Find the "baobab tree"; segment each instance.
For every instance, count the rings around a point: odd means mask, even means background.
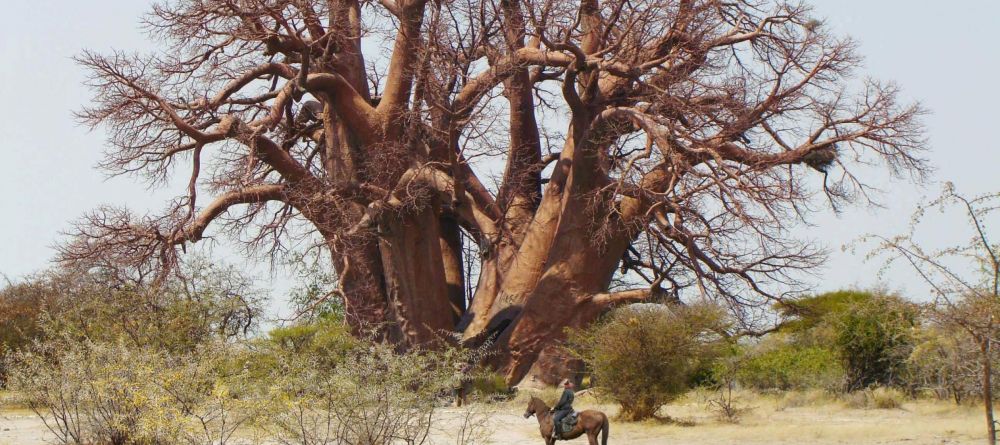
[[[177,175],[188,176],[188,187],[159,215],[138,216],[124,209],[104,208],[86,216],[60,254],[66,261],[101,260],[149,277],[170,269],[187,246],[215,233],[229,234],[258,253],[280,254],[290,249],[319,245],[329,253],[350,325],[405,347],[430,343],[444,332],[458,332],[467,344],[494,342],[493,363],[512,385],[529,377],[552,383],[559,361],[552,359],[567,327],[582,327],[616,304],[699,294],[727,301],[735,309],[766,303],[798,288],[797,274],[821,262],[823,250],[789,236],[788,229],[819,205],[868,199],[868,188],[851,166],[877,164],[898,175],[922,175],[920,107],[899,102],[895,85],[851,77],[860,62],[852,40],[831,35],[804,5],[768,0],[497,0],[379,0],[177,0],[156,4],[144,22],[163,50],[151,55],[83,53],[78,61],[90,70],[94,100],[79,113],[83,123],[106,130],[110,144],[103,167],[115,174],[136,173],[158,187]],[[467,261],[478,262],[475,277],[463,272]]]

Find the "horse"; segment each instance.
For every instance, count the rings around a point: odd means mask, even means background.
[[[607,416],[602,412],[594,410],[586,410],[578,413],[578,422],[570,432],[561,435],[561,440],[569,440],[577,438],[586,433],[589,441],[589,445],[599,445],[597,440],[598,434],[601,434],[601,445],[608,445],[609,425]],[[532,396],[524,415],[526,419],[535,414],[538,421],[541,434],[547,445],[554,445],[555,441],[551,438],[554,426],[549,406],[539,398]]]

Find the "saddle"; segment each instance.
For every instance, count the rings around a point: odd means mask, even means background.
[[[566,416],[561,420],[560,425],[557,425],[556,428],[560,435],[572,431],[578,422],[578,414],[574,409],[570,414]]]

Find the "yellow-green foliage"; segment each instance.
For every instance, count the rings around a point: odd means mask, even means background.
[[[816,346],[800,346],[790,341],[785,335],[775,335],[751,350],[736,371],[737,379],[742,385],[760,390],[803,390],[815,388],[834,390],[839,388],[843,380],[843,370],[835,352],[827,348]]]
[[[508,398],[513,394],[510,390],[502,374],[494,372],[486,372],[477,374],[472,376],[469,385],[474,393],[482,399],[493,400]]]
[[[837,291],[781,303],[777,308],[786,319],[777,334],[773,334],[759,345],[750,349],[750,357],[740,375],[742,383],[760,389],[800,389],[811,388],[856,390],[878,385],[905,385],[906,362],[914,343],[918,313],[915,306],[896,296],[875,292],[853,291]]]
[[[916,323],[916,311],[912,306],[895,297],[880,295],[854,305],[831,320],[836,333],[834,342],[845,371],[845,386],[848,391],[866,388],[876,385],[898,385],[903,384],[906,360],[913,348]]]
[[[272,380],[278,386],[273,396],[277,406],[269,421],[281,443],[307,444],[326,443],[352,443],[376,445],[387,445],[399,443],[423,443],[430,431],[437,407],[442,405],[440,398],[449,398],[452,390],[459,385],[461,377],[453,371],[455,364],[468,360],[467,352],[458,350],[418,351],[398,355],[389,345],[369,344],[345,354],[343,361],[333,367],[317,366],[317,362],[303,355],[292,355],[276,370]]]
[[[344,359],[346,354],[358,347],[363,343],[351,335],[345,323],[341,320],[331,317],[323,317],[316,320],[273,329],[268,332],[268,343],[276,348],[280,354],[288,354],[309,356],[329,366],[333,366]]]
[[[166,412],[168,395],[153,383],[163,360],[154,352],[129,348],[119,344],[100,345],[87,342],[61,342],[34,352],[18,353],[10,377],[11,388],[18,392],[29,407],[39,413],[60,442],[70,444],[94,443],[103,444],[126,444],[161,443],[173,437],[173,432],[158,421],[160,413]]]
[[[716,333],[721,326],[723,314],[717,307],[699,304],[686,306],[636,305],[616,310],[604,321],[585,331],[574,333],[570,339],[575,351],[590,367],[595,385],[600,387],[601,392],[621,405],[623,418],[638,419],[651,417],[661,407],[689,389],[696,372],[702,369],[716,354],[721,343]]]
[[[270,403],[263,390],[262,382],[254,380],[244,367],[237,365],[244,352],[225,343],[205,343],[191,353],[167,355],[159,350],[135,347],[124,342],[100,343],[70,339],[54,339],[29,351],[21,351],[14,356],[10,382],[25,404],[41,416],[60,443],[67,444],[227,444],[237,429],[257,426]]]
[[[791,390],[780,393],[779,397],[776,404],[776,409],[780,411],[789,408],[795,408],[807,406],[816,406],[827,405],[835,401],[833,393],[823,390],[811,389],[806,391]]]
[[[234,269],[212,265],[205,259],[196,258],[182,266],[179,276],[172,276],[157,285],[142,285],[114,280],[110,277],[90,271],[56,269],[31,277],[23,282],[0,289],[0,352],[22,348],[34,341],[52,337],[64,337],[95,342],[126,342],[138,347],[148,347],[176,352],[190,352],[201,343],[223,338],[242,338],[252,333],[262,312],[263,298],[253,287],[251,281]]]

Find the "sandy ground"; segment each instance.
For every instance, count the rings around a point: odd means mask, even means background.
[[[669,406],[663,411],[676,420],[672,422],[654,421],[636,423],[612,422],[609,443],[622,445],[705,444],[853,444],[980,444],[984,438],[980,411],[973,407],[959,407],[943,402],[922,401],[905,403],[901,409],[881,410],[849,409],[835,402],[799,407],[784,407],[778,400],[757,399],[751,402],[752,408],[737,425],[721,422],[707,409],[704,401],[690,400]],[[541,444],[536,420],[521,417],[522,409],[512,402],[494,408],[488,418],[491,443],[516,445]],[[38,445],[52,443],[52,437],[38,417],[25,410],[0,410],[0,445]],[[441,411],[441,430],[434,434],[433,444],[458,444],[453,434],[467,413],[464,409],[448,408]],[[615,407],[578,402],[579,409],[598,408],[613,413]],[[587,444],[585,436],[566,443]]]
[[[46,428],[40,419],[29,411],[21,410],[4,410],[0,412],[0,445],[30,445],[51,443],[51,441],[54,437]]]

